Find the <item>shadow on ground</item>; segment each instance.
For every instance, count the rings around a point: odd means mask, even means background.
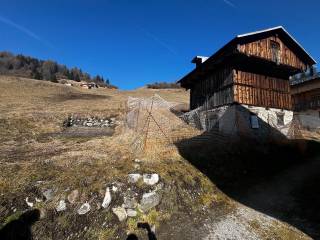
[[[53,95],[46,98],[51,102],[61,102],[73,100],[102,100],[109,99],[112,97],[105,95],[98,94],[95,92],[91,93],[83,93],[79,92],[79,93],[70,92],[68,95],[60,94]]]
[[[232,139],[219,133],[210,132],[190,139],[179,141],[176,144],[181,155],[201,171],[228,196],[249,207],[273,217],[286,222],[312,237],[316,239],[320,239],[320,189],[317,184],[320,182],[320,143],[314,141],[300,140],[282,140],[279,142],[263,142],[247,138]]]
[[[36,209],[25,212],[17,219],[13,220],[0,229],[0,239],[7,240],[32,240],[33,238],[31,228],[34,223],[39,220],[40,216],[40,211]]]

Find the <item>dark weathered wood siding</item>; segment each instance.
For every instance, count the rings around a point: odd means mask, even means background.
[[[208,107],[215,107],[231,103],[233,102],[233,72],[231,68],[224,68],[211,73],[203,79],[198,79],[195,83],[191,89],[190,94],[190,108],[194,109],[200,106],[207,104]]]
[[[239,51],[248,55],[251,55],[263,58],[269,60],[273,60],[272,56],[271,41],[274,41],[280,44],[280,64],[283,64],[291,66],[298,69],[305,70],[306,70],[306,64],[299,59],[296,54],[287,47],[279,37],[275,36],[263,39],[240,45],[239,45],[238,49]]]
[[[292,98],[293,103],[293,107],[295,111],[303,111],[312,109],[313,110],[320,109],[320,89],[315,89],[315,90],[298,94],[293,95]]]
[[[233,71],[234,75],[234,101],[239,103],[257,106],[278,108],[285,109],[291,109],[291,101],[289,80],[281,79],[253,73],[235,70]]]

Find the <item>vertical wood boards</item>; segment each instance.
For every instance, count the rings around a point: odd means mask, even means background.
[[[234,101],[244,104],[259,106],[267,107],[271,107],[285,109],[291,109],[291,104],[289,88],[289,81],[287,80],[271,77],[266,76],[237,70],[235,73],[234,82],[235,86],[234,91]]]
[[[296,54],[289,49],[283,42],[280,38],[274,36],[272,37],[271,37],[252,42],[240,45],[239,48],[240,52],[244,53],[248,55],[252,55],[270,60],[272,60],[272,51],[270,46],[270,42],[273,41],[279,43],[280,47],[280,63],[283,64],[291,66],[302,70],[306,70],[307,67],[305,63],[298,58]]]

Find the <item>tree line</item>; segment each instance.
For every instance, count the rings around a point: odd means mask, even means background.
[[[156,89],[174,89],[181,88],[180,84],[175,83],[161,82],[154,82],[156,83],[147,84],[147,88]]]
[[[109,87],[116,88],[115,86],[111,85],[109,79],[104,79],[102,76],[98,75],[92,77],[89,73],[83,72],[80,68],[74,67],[69,69],[66,65],[60,64],[51,60],[40,60],[36,58],[25,56],[21,54],[15,55],[9,52],[0,52],[0,74],[5,75],[12,75],[16,76],[36,79],[41,80],[45,80],[54,82],[58,82],[58,80],[63,79],[73,80],[78,82],[82,81],[89,82],[95,82],[97,85]]]

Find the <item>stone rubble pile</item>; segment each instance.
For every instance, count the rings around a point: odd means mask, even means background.
[[[57,189],[44,189],[41,193],[40,191],[41,196],[33,197],[28,196],[25,200],[26,205],[30,208],[36,207],[36,202],[41,202],[45,203],[55,201],[55,211],[59,212],[68,211],[74,211],[72,208],[80,215],[84,215],[93,209],[99,210],[100,209],[113,212],[117,217],[119,221],[123,221],[130,217],[136,217],[140,211],[140,213],[146,213],[161,203],[161,191],[163,188],[163,182],[159,182],[161,177],[156,173],[130,173],[128,175],[127,182],[114,182],[106,186],[103,199],[99,200],[98,197],[93,197],[85,202],[80,203],[81,199],[80,194],[78,189],[72,190],[68,188],[66,191],[70,192],[63,196],[59,196],[57,193]]]
[[[106,118],[93,117],[83,118],[71,116],[64,122],[64,126],[67,127],[77,126],[80,127],[80,126],[85,127],[114,127],[118,125],[119,125],[120,122],[114,117]]]

